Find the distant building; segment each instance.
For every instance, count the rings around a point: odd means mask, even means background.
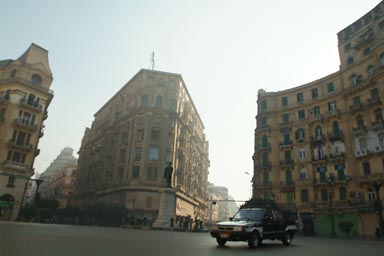
[[[66,166],[50,177],[50,181],[48,185],[48,195],[49,193],[48,199],[57,200],[59,204],[59,208],[65,208],[71,206],[73,198],[73,185],[75,180],[76,174],[76,170],[77,166],[75,165],[73,166]]]
[[[344,235],[338,224],[348,221],[352,223],[350,234],[365,236],[373,236],[383,214],[379,202],[380,197],[384,199],[384,189],[379,186],[384,183],[384,123],[383,114],[384,88],[384,3],[383,2],[352,24],[338,33],[338,45],[341,64],[337,72],[307,84],[277,92],[258,91],[258,100],[257,126],[255,131],[253,196],[268,199],[273,199],[285,208],[295,208],[298,212],[306,234],[331,235]]]
[[[210,204],[209,211],[210,211],[209,216],[209,221],[214,223],[215,222],[227,220],[235,214],[238,209],[236,202],[233,197],[229,196],[227,188],[222,186],[216,186],[209,182],[208,189],[208,200]]]
[[[207,219],[207,193],[209,160],[208,155],[208,142],[204,133],[204,126],[194,103],[180,74],[178,74],[142,69],[109,100],[94,116],[92,127],[86,129],[79,152],[79,160],[75,187],[76,201],[79,206],[101,203],[108,204],[117,204],[128,208],[130,216],[146,217],[149,222],[156,219],[159,207],[159,192],[164,186],[164,171],[168,162],[172,162],[173,170],[171,186],[176,190],[176,215],[202,219]]]
[[[73,149],[69,147],[65,147],[56,158],[40,176],[40,178],[43,182],[41,184],[39,188],[39,193],[41,198],[51,199],[52,197],[52,192],[50,188],[51,181],[52,177],[56,177],[59,172],[61,172],[68,167],[71,167],[76,166],[77,162],[77,157],[76,159],[73,155]]]
[[[44,135],[44,127],[43,122],[47,119],[48,107],[53,97],[53,92],[49,89],[53,79],[48,60],[48,51],[32,43],[25,53],[16,60],[9,59],[0,61],[0,206],[3,220],[16,220],[27,183],[34,172],[33,164],[36,156],[41,152],[38,147],[39,139]]]

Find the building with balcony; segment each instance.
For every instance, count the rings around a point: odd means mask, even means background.
[[[176,216],[190,216],[194,219],[207,220],[208,212],[207,200],[209,159],[208,154],[208,142],[204,133],[204,126],[181,75],[172,73],[142,69],[129,81],[106,103],[96,113],[91,127],[86,129],[80,148],[77,175],[75,185],[76,205],[117,204],[127,208],[130,216],[144,217],[150,222],[156,219],[159,207],[159,192],[164,188],[164,169],[170,161],[173,168],[171,185],[176,191]]]
[[[50,199],[52,199],[51,179],[68,167],[72,167],[77,165],[77,158],[73,156],[73,149],[69,147],[65,147],[60,153],[50,164],[46,169],[39,177],[42,181],[42,182],[39,187],[39,194],[41,198]]]
[[[50,177],[48,188],[48,197],[46,198],[53,200],[57,200],[59,208],[65,208],[71,206],[73,198],[73,185],[75,180],[77,165],[67,166],[60,170]]]
[[[258,109],[254,141],[255,147],[253,158],[254,163],[253,196],[268,199],[273,199],[285,207],[297,210],[305,228],[303,233],[312,234],[327,235],[331,232],[336,235],[343,235],[338,223],[347,221],[353,223],[350,233],[359,236],[373,236],[382,215],[378,206],[379,199],[384,197],[384,189],[375,189],[376,184],[384,184],[384,127],[383,122],[384,76],[384,4],[383,2],[352,24],[338,33],[338,46],[341,64],[339,70],[327,76],[303,85],[277,92],[258,91]]]
[[[48,107],[53,97],[53,92],[49,89],[53,79],[48,60],[48,51],[32,43],[25,53],[15,60],[8,59],[0,61],[0,203],[3,219],[8,220],[14,220],[17,218],[20,206],[22,202],[25,189],[30,178],[34,173],[33,163],[35,158],[41,151],[38,147],[39,139],[43,136],[44,126],[43,122],[47,119]]]

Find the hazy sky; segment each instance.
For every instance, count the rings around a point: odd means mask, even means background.
[[[34,42],[49,51],[49,59],[54,78],[51,88],[54,92],[54,98],[49,108],[49,116],[45,123],[45,135],[40,141],[39,147],[41,151],[35,162],[35,170],[41,174],[65,146],[69,146],[78,151],[86,127],[90,127],[95,113],[109,99],[134,75],[142,68],[150,68],[150,53],[155,51],[155,70],[181,73],[205,126],[205,131],[210,144],[210,159],[209,180],[216,185],[228,187],[230,194],[238,200],[247,200],[250,195],[251,175],[253,171],[252,159],[254,142],[255,117],[257,113],[257,91],[262,88],[268,91],[279,91],[307,83],[337,71],[340,63],[337,47],[337,33],[361,17],[378,4],[379,0],[204,0],[105,0],[2,0],[0,6],[0,59],[16,59]]]

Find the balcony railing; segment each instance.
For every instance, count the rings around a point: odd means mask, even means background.
[[[287,167],[292,166],[294,165],[294,161],[290,159],[285,159],[287,160],[281,160],[280,162],[280,166],[283,167]]]
[[[268,169],[272,167],[271,162],[266,162],[262,163],[256,165],[256,170],[264,169]]]
[[[271,129],[271,126],[266,124],[260,124],[262,125],[259,125],[256,127],[256,131],[260,131],[269,130]]]
[[[340,159],[344,159],[345,157],[345,153],[343,152],[333,152],[331,153],[330,154],[330,158],[331,160]]]
[[[36,124],[32,124],[30,120],[29,119],[21,118],[17,118],[14,120],[14,124],[19,127],[27,129],[34,132],[37,130],[38,126]]]
[[[367,106],[370,107],[374,107],[382,104],[382,103],[378,96],[374,96],[371,98],[367,99]]]
[[[291,147],[293,143],[293,142],[289,140],[290,141],[284,141],[279,143],[279,146],[282,147]]]
[[[20,100],[20,104],[33,110],[41,112],[42,110],[43,112],[43,108],[42,105],[38,103],[38,101],[29,100],[26,98],[21,98]]]
[[[9,139],[8,146],[10,147],[25,151],[29,152],[32,151],[33,145],[31,144],[22,144],[18,143],[15,141],[11,139],[10,141]]]
[[[339,141],[344,141],[344,139],[345,137],[343,132],[341,131],[336,132],[328,133],[328,140],[332,142]]]
[[[272,187],[272,182],[268,182],[270,181],[266,182],[261,182],[256,184],[256,187],[260,189],[271,189]]]
[[[323,156],[321,157],[313,157],[312,162],[312,163],[323,162],[327,161],[327,156]]]
[[[324,120],[324,115],[318,114],[319,115],[312,114],[311,116],[310,114],[309,121],[312,122],[317,122],[315,121],[323,122]]]
[[[267,150],[271,149],[271,144],[269,143],[260,143],[262,144],[257,144],[255,150],[258,151],[263,150]]]
[[[335,109],[328,111],[326,115],[327,117],[328,118],[336,116],[339,116],[340,115],[340,111],[338,109]]]
[[[314,136],[312,136],[310,138],[310,143],[313,144],[320,143],[324,143],[325,141],[325,136],[322,134]]]
[[[372,125],[372,129],[377,132],[377,131],[382,130],[384,129],[384,121],[383,119],[379,119],[377,120],[376,120],[371,123]]]
[[[356,102],[354,103],[350,106],[350,110],[353,114],[357,112],[360,112],[364,110],[364,108],[363,104],[360,103],[360,102]]]
[[[364,47],[368,44],[372,42],[374,39],[374,34],[372,29],[369,29],[362,35],[356,39],[353,43],[353,47],[358,50],[362,49]]]

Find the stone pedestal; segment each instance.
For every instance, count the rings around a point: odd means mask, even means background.
[[[176,208],[176,197],[175,190],[171,188],[164,188],[159,190],[160,195],[159,198],[159,210],[157,218],[151,227],[156,228],[171,228],[171,218],[174,218],[174,216]]]

